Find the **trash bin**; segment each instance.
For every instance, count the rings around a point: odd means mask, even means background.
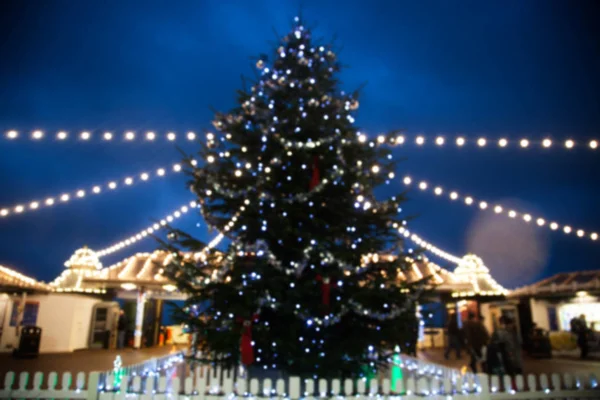
[[[19,343],[19,347],[14,350],[13,354],[15,357],[30,358],[36,358],[39,354],[41,335],[42,330],[41,327],[33,326],[24,326],[21,330],[20,338]]]

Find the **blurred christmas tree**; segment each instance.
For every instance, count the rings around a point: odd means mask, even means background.
[[[371,140],[354,126],[354,114],[359,106],[357,95],[340,92],[335,78],[341,67],[330,46],[314,43],[309,32],[296,17],[292,32],[282,39],[272,58],[261,56],[256,63],[259,77],[250,89],[239,92],[239,107],[226,114],[217,114],[214,123],[215,132],[208,132],[201,153],[202,163],[189,162],[192,190],[198,197],[202,214],[209,225],[228,237],[232,242],[225,254],[212,250],[199,253],[206,245],[182,232],[172,229],[166,247],[174,256],[168,270],[180,289],[190,296],[180,317],[196,335],[195,345],[202,351],[203,358],[230,368],[241,363],[303,376],[335,377],[364,375],[366,366],[374,370],[398,344],[403,348],[411,342],[415,324],[415,301],[421,286],[399,278],[409,265],[397,229],[403,224],[399,207],[404,198],[400,195],[381,201],[376,199],[374,190],[394,178],[395,162],[387,145],[395,141],[395,134],[382,135]]]

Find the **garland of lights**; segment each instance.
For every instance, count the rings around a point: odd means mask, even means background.
[[[531,214],[525,213],[520,213],[512,209],[506,210],[500,205],[496,205],[492,207],[495,214],[504,214],[510,218],[514,219],[520,216],[523,221],[528,223],[534,220],[538,227],[548,226],[551,230],[556,231],[562,226],[555,222],[547,223],[546,219],[539,217],[535,218]],[[443,188],[439,186],[432,187],[425,180],[418,183],[418,188],[423,191],[431,190],[436,196],[441,196],[444,192]],[[570,234],[575,231],[577,238],[582,238],[586,237],[586,232],[582,229],[575,229],[568,225],[565,225],[561,227],[564,234]],[[471,196],[465,195],[463,197],[465,206],[469,206],[475,204],[476,200]],[[492,206],[486,201],[479,201],[479,208],[484,211]],[[460,195],[455,191],[450,191],[449,196],[450,200],[455,201],[460,199]],[[407,176],[403,178],[404,185],[409,186],[413,183],[412,177]],[[595,232],[590,232],[588,238],[594,241],[598,240],[598,234]]]
[[[529,149],[535,147],[546,149],[559,146],[567,150],[571,150],[577,147],[583,147],[593,150],[598,149],[600,142],[596,139],[591,139],[587,141],[577,142],[571,138],[559,142],[547,137],[542,139],[531,139],[523,138],[510,140],[506,138],[493,139],[482,137],[474,137],[458,136],[451,138],[441,135],[431,135],[430,139],[422,134],[404,134],[396,137],[390,144],[397,145],[404,145],[413,144],[419,147],[433,145],[438,147],[453,146],[460,148],[471,145],[476,148],[484,148],[494,146],[501,148],[508,148]],[[192,131],[179,135],[174,132],[158,133],[151,131],[143,133],[137,133],[133,131],[127,131],[119,135],[109,132],[100,132],[86,131],[70,134],[65,131],[59,131],[53,134],[48,134],[41,130],[35,130],[29,133],[24,133],[14,130],[8,130],[3,136],[6,140],[13,141],[24,138],[34,141],[41,141],[49,137],[61,142],[76,140],[82,142],[90,142],[96,139],[106,142],[111,142],[119,138],[126,142],[153,142],[163,139],[169,142],[174,142],[179,139],[193,142],[197,140],[197,134]],[[290,148],[300,148],[304,147],[311,148],[332,142],[337,138],[334,136],[314,141],[302,142],[291,142],[281,139],[282,144]],[[347,109],[353,109],[354,105],[348,102]]]
[[[48,197],[43,201],[34,200],[26,202],[22,202],[16,205],[9,207],[0,208],[0,217],[6,217],[12,214],[19,214],[37,210],[42,207],[50,207],[58,204],[71,202],[71,200],[84,198],[88,194],[97,195],[101,194],[104,190],[113,191],[117,189],[120,184],[118,180],[112,180],[104,185],[95,185],[88,191],[81,189],[70,192],[65,192],[57,196]],[[157,168],[154,175],[147,172],[143,172],[139,174],[138,182],[144,182],[151,179],[165,176],[168,172],[177,173],[182,172],[182,166],[178,163],[173,163],[170,169],[162,168]],[[121,183],[126,187],[135,184],[135,179],[131,176],[124,177]],[[193,160],[192,164],[197,164]]]

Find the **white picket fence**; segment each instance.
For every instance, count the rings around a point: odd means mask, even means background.
[[[64,373],[58,388],[58,373],[49,373],[45,386],[43,373],[38,372],[33,375],[33,381],[29,382],[30,375],[25,372],[17,375],[9,371],[4,378],[4,386],[0,391],[0,399],[34,398],[39,399],[88,399],[101,400],[124,399],[156,399],[223,400],[237,397],[318,400],[316,399],[352,397],[356,400],[391,399],[468,399],[472,398],[487,399],[560,399],[573,398],[600,399],[600,390],[596,376],[562,375],[518,376],[514,378],[471,374],[461,375],[459,371],[430,363],[403,357],[402,363],[403,379],[399,380],[396,388],[392,391],[392,383],[387,376],[379,377],[368,382],[364,379],[350,380],[301,379],[297,377],[286,379],[250,379],[238,378],[235,371],[224,371],[207,367],[199,368],[189,374],[181,375],[182,368],[165,369],[158,373],[141,374],[122,376],[119,387],[114,387],[115,375],[92,372],[87,376],[83,373],[76,374],[74,383],[72,373]]]

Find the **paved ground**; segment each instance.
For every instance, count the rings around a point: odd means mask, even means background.
[[[171,346],[165,346],[163,347],[148,348],[137,350],[130,349],[114,350],[84,350],[66,353],[43,354],[34,359],[14,359],[10,353],[0,353],[0,385],[3,384],[6,372],[11,371],[17,372],[26,371],[32,373],[39,371],[43,372],[46,377],[49,372],[58,372],[61,376],[63,372],[69,371],[74,375],[79,372],[85,372],[86,374],[91,371],[103,371],[113,369],[113,362],[118,354],[120,355],[124,366],[140,363],[154,357],[161,357],[177,350]]]
[[[531,373],[535,374],[566,373],[564,372],[575,373],[583,373],[588,374],[594,372],[597,374],[600,372],[600,356],[594,355],[588,360],[581,360],[576,357],[554,357],[551,359],[533,359],[525,356],[524,361],[524,373],[527,374]],[[452,367],[459,368],[464,366],[468,367],[469,358],[465,353],[460,361],[455,359],[455,354],[451,354],[449,360],[444,360],[442,349],[429,349],[419,351],[418,356],[421,359]]]

